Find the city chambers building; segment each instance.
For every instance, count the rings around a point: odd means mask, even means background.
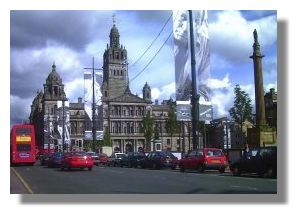
[[[127,51],[124,46],[120,44],[120,35],[115,23],[110,32],[110,43],[108,44],[103,57],[103,85],[102,89],[103,99],[103,123],[104,133],[109,133],[111,138],[113,151],[126,152],[144,150],[146,141],[143,129],[143,118],[149,113],[155,122],[154,128],[158,133],[162,133],[157,136],[152,136],[152,141],[146,149],[153,150],[179,150],[180,146],[177,143],[178,133],[172,139],[166,131],[166,124],[168,117],[169,105],[153,105],[151,98],[151,90],[149,85],[145,82],[143,89],[143,96],[141,98],[131,92],[129,86],[128,70],[127,55]]]

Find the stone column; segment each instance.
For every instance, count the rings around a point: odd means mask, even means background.
[[[258,40],[258,37],[256,29],[255,29],[253,33],[254,37],[253,51],[253,55],[249,58],[253,59],[254,67],[254,74],[255,94],[256,114],[256,125],[258,126],[265,125],[266,123],[265,111],[264,94],[263,81],[262,62],[262,58],[265,56],[261,54],[260,47]]]

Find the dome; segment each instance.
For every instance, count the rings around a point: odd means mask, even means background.
[[[115,24],[114,24],[110,32],[110,36],[115,36],[113,35],[118,36],[119,36],[119,32]]]
[[[56,71],[56,67],[54,63],[53,63],[52,67],[52,71],[51,72],[48,76],[46,80],[46,83],[49,84],[53,83],[54,82],[60,84],[62,84],[62,80],[58,73]]]

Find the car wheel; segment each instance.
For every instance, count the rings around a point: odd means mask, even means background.
[[[224,173],[225,172],[225,168],[223,167],[224,168],[220,168],[219,171],[220,173]]]
[[[157,164],[155,163],[153,163],[152,168],[156,170],[157,168]]]
[[[173,170],[177,169],[176,168],[176,165],[175,165],[170,168]]]
[[[270,178],[271,178],[275,177],[275,173],[273,167],[269,166],[266,170],[265,175],[265,177]]]
[[[128,166],[129,169],[130,167],[131,169],[132,165],[129,161]]]
[[[204,171],[204,166],[203,165],[199,165],[197,168],[197,170],[199,173],[203,173]]]
[[[61,167],[61,171],[64,171],[64,167]]]
[[[240,174],[241,174],[239,169],[238,166],[234,166],[233,169],[232,173],[234,177],[235,176],[240,176]]]
[[[88,170],[91,171],[92,171],[92,167],[88,167]]]
[[[185,168],[184,165],[180,165],[179,168],[180,166],[180,172],[185,172]]]

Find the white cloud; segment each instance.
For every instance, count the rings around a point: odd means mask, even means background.
[[[277,82],[273,83],[269,83],[266,85],[265,86],[265,92],[269,92],[271,88],[274,88],[276,92],[277,90]]]
[[[209,79],[209,83],[208,85],[211,89],[212,90],[212,94],[211,101],[214,108],[214,117],[217,118],[227,116],[229,116],[229,109],[233,106],[234,98],[234,84],[231,83],[229,78],[229,74],[227,73],[223,79]],[[254,91],[254,85],[252,84],[249,84],[245,85],[240,85],[241,89],[245,91],[250,97],[252,101],[252,105],[254,105],[255,98]]]
[[[69,100],[72,101],[77,102],[77,98],[80,97],[82,97],[83,99],[84,93],[84,79],[82,78],[77,78],[71,81],[66,83],[65,86],[65,91],[67,98],[71,99]]]
[[[160,88],[152,88],[151,91],[151,95],[153,100],[157,99],[159,100],[170,99],[168,98],[172,97],[172,99],[175,94],[175,82],[172,82],[172,83],[165,85]]]
[[[209,27],[210,35],[210,43],[211,51],[218,54],[222,57],[228,61],[232,63],[245,61],[249,60],[248,56],[252,54],[253,34],[254,29],[257,29],[259,41],[262,48],[271,45],[276,41],[277,37],[277,27],[276,16],[269,16],[259,19],[252,21],[248,21],[241,15],[239,11],[224,11],[218,14],[218,19],[216,22],[210,23]]]
[[[226,88],[230,87],[230,83],[231,84],[229,79],[229,75],[228,72],[222,80],[216,79],[211,79],[213,78],[208,79],[208,83],[207,84],[210,89],[215,89]]]
[[[211,101],[214,108],[214,116],[215,118],[219,117],[228,116],[229,112],[228,114],[229,107],[233,101],[233,88],[231,87],[231,83],[229,78],[229,74],[227,73],[223,79],[218,79],[210,78],[208,81],[208,87],[212,90],[212,94]]]

